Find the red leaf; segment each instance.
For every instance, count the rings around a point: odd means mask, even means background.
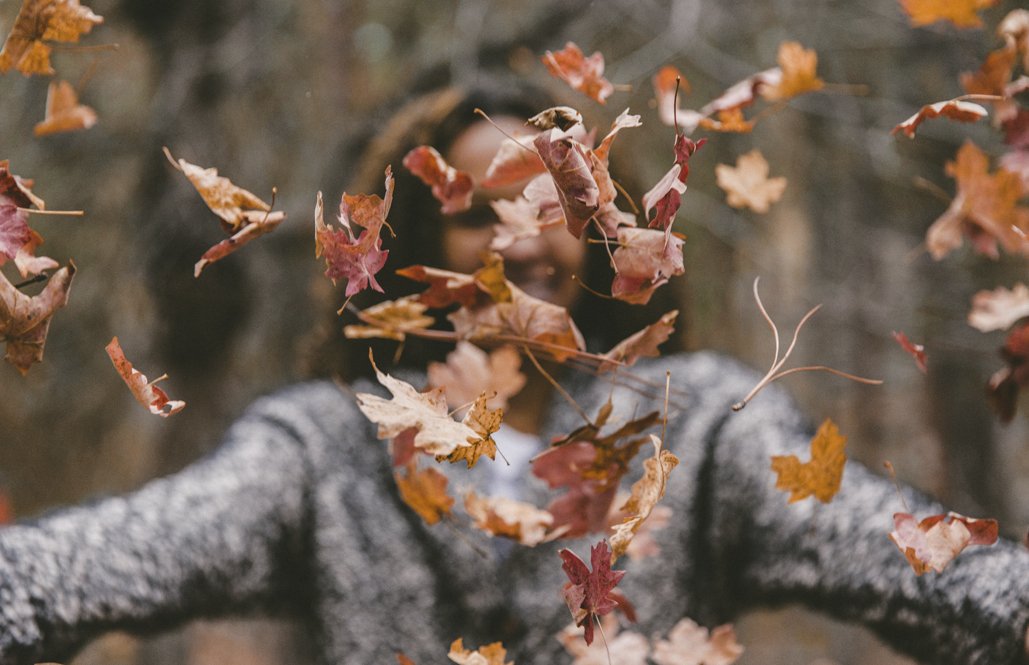
[[[168,377],[164,375],[151,382],[126,359],[117,337],[114,337],[105,349],[114,366],[138,402],[149,409],[152,414],[164,417],[168,417],[182,410],[186,405],[185,401],[170,400],[165,392],[156,386],[158,382]]]
[[[596,619],[609,613],[619,606],[619,601],[611,594],[626,572],[611,570],[611,553],[606,541],[602,541],[591,548],[591,556],[592,572],[580,558],[568,549],[558,551],[563,561],[562,568],[570,581],[563,586],[562,594],[577,625],[584,627],[584,640],[588,646],[593,640],[593,624]]]
[[[442,214],[453,214],[464,211],[470,208],[474,184],[471,176],[448,165],[440,153],[432,147],[423,145],[415,148],[408,152],[403,159],[403,165],[432,189],[432,194],[442,205]]]
[[[988,113],[984,107],[970,102],[953,99],[923,106],[920,110],[906,120],[896,126],[891,130],[891,134],[902,132],[910,138],[914,138],[918,126],[926,120],[941,117],[945,117],[957,121],[969,123],[974,122],[986,117]]]
[[[541,59],[551,75],[567,82],[572,88],[585,94],[596,101],[603,104],[614,91],[614,86],[603,77],[605,65],[603,54],[595,52],[587,58],[575,43],[569,41],[562,50],[555,52],[548,51]]]
[[[893,331],[892,335],[902,349],[911,355],[914,359],[920,371],[924,374],[927,372],[926,357],[924,346],[920,344],[916,344],[910,341],[906,334],[902,332]]]
[[[646,304],[656,288],[667,282],[670,277],[684,273],[683,256],[683,240],[675,235],[670,235],[658,230],[622,227],[618,231],[618,248],[612,253],[616,275],[612,284],[612,297],[635,304]]]
[[[534,144],[540,157],[553,179],[568,230],[575,238],[580,238],[587,222],[599,209],[601,202],[601,191],[594,177],[588,150],[583,145],[566,135],[555,130],[551,130],[543,133],[534,140]]]

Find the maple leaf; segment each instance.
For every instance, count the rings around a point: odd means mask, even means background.
[[[780,44],[777,56],[777,60],[781,74],[777,82],[760,87],[760,93],[763,98],[772,101],[787,100],[799,95],[820,90],[824,87],[825,83],[816,75],[817,61],[817,53],[812,49],[805,49],[799,42],[788,41]]]
[[[79,104],[75,89],[66,81],[54,81],[49,84],[44,120],[36,124],[33,131],[34,135],[38,137],[59,133],[88,129],[97,123],[97,114],[91,107]]]
[[[895,135],[900,131],[913,140],[917,129],[924,120],[940,117],[945,117],[957,121],[969,123],[978,121],[988,115],[987,110],[980,105],[957,99],[952,99],[923,106],[920,110],[906,120],[894,127],[890,133]]]
[[[754,128],[756,121],[749,121],[745,118],[742,108],[735,108],[719,110],[716,112],[717,120],[713,120],[705,117],[699,119],[697,125],[702,128],[712,131],[727,133],[750,133]]]
[[[603,372],[621,366],[632,366],[639,357],[659,357],[658,346],[668,340],[674,330],[674,323],[678,315],[678,310],[673,310],[663,315],[659,320],[618,343],[609,351],[602,356],[607,360],[598,367],[598,372]]]
[[[458,448],[448,455],[438,455],[435,460],[455,463],[464,460],[469,468],[474,467],[480,456],[485,455],[491,460],[495,459],[496,449],[496,444],[491,435],[500,429],[503,415],[503,409],[488,409],[487,404],[490,395],[483,393],[477,397],[462,422],[474,431],[478,437],[474,440],[469,440],[469,445]]]
[[[684,273],[683,256],[683,240],[675,234],[669,235],[660,230],[623,227],[618,229],[618,247],[613,253],[613,266],[616,274],[612,282],[611,293],[614,298],[636,304],[646,304],[655,290],[671,278]]]
[[[462,638],[458,638],[450,645],[449,658],[460,665],[514,665],[513,662],[504,662],[506,651],[503,647],[501,642],[495,642],[482,647],[473,652],[464,648]]]
[[[733,627],[728,624],[717,627],[710,632],[689,619],[684,617],[669,632],[667,640],[660,640],[655,643],[651,658],[659,665],[731,665],[742,655],[744,648],[737,643]]]
[[[29,234],[29,240],[20,247],[14,257],[15,266],[23,278],[39,274],[46,270],[57,269],[60,263],[48,257],[39,257],[35,256],[36,249],[43,244],[43,238],[31,228]],[[2,263],[3,256],[0,256],[0,263]],[[0,203],[0,210],[4,207]]]
[[[445,363],[431,362],[428,367],[428,381],[431,386],[445,388],[448,403],[453,409],[467,404],[483,393],[494,393],[487,403],[490,408],[506,408],[508,399],[519,392],[525,386],[526,376],[520,371],[521,357],[513,346],[503,346],[489,353],[466,341],[458,341],[453,352],[448,354]]]
[[[973,297],[971,310],[968,315],[968,323],[982,332],[1007,329],[1021,318],[1029,317],[1029,288],[1025,284],[1019,283],[1009,290],[1003,287],[999,287],[993,291],[982,290],[976,293]]]
[[[600,541],[597,545],[591,546],[591,560],[592,570],[576,555],[566,548],[558,551],[563,562],[562,568],[569,580],[562,589],[562,595],[571,613],[576,625],[584,628],[584,640],[587,645],[592,643],[594,634],[593,625],[599,617],[609,613],[621,604],[617,598],[612,596],[612,592],[626,572],[611,569],[611,553],[606,541]]]
[[[1001,350],[1001,355],[1007,364],[991,376],[987,385],[987,391],[991,404],[998,414],[1002,422],[1010,422],[1015,412],[1019,390],[1029,386],[1029,322],[1023,322],[1009,333]]]
[[[155,384],[167,378],[167,374],[163,375],[152,381],[148,380],[146,376],[134,368],[125,356],[117,337],[114,337],[105,349],[115,368],[138,402],[148,409],[152,414],[164,417],[168,417],[181,411],[186,405],[185,401],[175,400],[170,400],[167,394]]]
[[[7,343],[5,360],[15,366],[22,375],[26,374],[31,365],[42,360],[45,342],[51,319],[58,309],[66,305],[72,280],[76,270],[74,262],[54,273],[40,293],[31,297],[22,293],[0,272],[0,341]]]
[[[982,21],[975,12],[994,6],[998,0],[899,0],[902,8],[908,15],[912,26],[918,27],[928,25],[943,20],[948,21],[959,28],[977,28],[982,26]]]
[[[1014,43],[1009,42],[1003,47],[989,53],[978,71],[961,73],[960,80],[963,88],[969,95],[984,95],[1003,98],[987,100],[994,108],[995,123],[1002,124],[1015,118],[1021,106],[1013,99],[1020,92],[1018,83],[1011,82],[1014,65],[1017,54],[1017,49]]]
[[[430,186],[433,195],[442,205],[442,214],[453,214],[467,210],[471,205],[474,182],[469,174],[449,166],[439,152],[430,146],[422,145],[411,150],[403,157],[403,165],[426,184]]]
[[[50,75],[55,73],[50,62],[51,47],[43,42],[77,42],[81,35],[90,32],[93,27],[103,22],[103,18],[95,14],[76,0],[24,0],[12,28],[0,52],[0,73],[5,73],[13,67],[26,76],[35,74]]]
[[[475,527],[494,536],[510,538],[530,548],[548,539],[548,532],[554,520],[553,515],[530,504],[502,497],[480,497],[474,492],[469,492],[464,499],[465,510],[473,520]]]
[[[687,80],[677,68],[671,65],[665,65],[653,76],[652,80],[659,119],[665,126],[675,126],[678,114],[682,111],[677,110],[676,89],[677,85],[680,94],[684,96],[690,93],[690,86]]]
[[[407,475],[403,476],[398,472],[393,473],[402,500],[413,510],[430,526],[439,522],[442,517],[449,516],[455,500],[446,493],[448,481],[446,477],[434,468],[417,469],[413,460],[406,467]]]
[[[768,178],[769,165],[759,150],[756,149],[738,157],[735,168],[724,164],[716,165],[717,184],[727,193],[727,201],[730,206],[737,208],[747,207],[758,213],[767,213],[770,205],[780,199],[788,183],[785,177]]]
[[[924,374],[928,371],[926,363],[927,359],[924,346],[920,344],[915,344],[902,332],[893,331],[892,335],[902,349],[913,357],[919,370]]]
[[[888,535],[905,556],[917,576],[931,570],[940,573],[962,551],[969,545],[993,545],[998,537],[998,523],[992,519],[972,519],[952,512],[946,515],[929,516],[919,522],[913,515],[906,513],[894,513],[894,530]]]
[[[428,288],[417,296],[418,302],[432,308],[443,308],[458,302],[464,306],[471,306],[479,299],[481,292],[476,283],[474,275],[465,274],[421,265],[415,265],[396,270],[396,274],[406,277],[412,280],[429,284]]]
[[[606,642],[586,645],[583,640],[583,629],[573,624],[567,626],[557,635],[557,639],[574,659],[571,665],[609,665],[614,662],[620,665],[646,665],[650,647],[647,638],[637,632],[619,630],[618,620],[611,613],[602,618],[601,625]]]
[[[537,134],[522,136],[517,136],[503,140],[487,169],[480,186],[488,188],[500,187],[520,182],[534,176],[545,172],[546,168],[536,152],[533,143]]]
[[[343,330],[345,337],[352,339],[377,338],[404,341],[406,333],[427,328],[435,324],[435,319],[424,314],[428,307],[417,300],[417,296],[406,296],[393,301],[384,301],[361,311],[359,317],[364,325],[346,325]]]
[[[1029,208],[1017,205],[1023,194],[1020,177],[1001,168],[993,174],[989,174],[989,158],[973,143],[967,140],[957,153],[955,161],[946,162],[946,173],[957,181],[957,192],[950,206],[927,230],[926,243],[930,253],[937,261],[962,244],[964,235],[969,235],[976,252],[995,258],[999,255],[998,244],[1008,252],[1029,254],[1029,245],[1020,232],[1029,229]]]
[[[457,448],[469,445],[480,438],[479,434],[467,425],[454,420],[449,416],[445,398],[441,389],[421,393],[408,383],[381,372],[369,355],[379,383],[391,392],[392,400],[366,393],[356,393],[358,406],[367,418],[378,425],[377,437],[381,439],[392,438],[411,428],[419,430],[414,438],[414,444],[417,448],[434,455],[450,455]]]
[[[539,135],[534,141],[537,152],[553,179],[568,230],[575,238],[580,238],[587,222],[598,210],[601,204],[601,190],[594,176],[588,149],[577,141],[553,129]]]
[[[771,469],[778,474],[776,488],[790,492],[789,504],[813,496],[823,503],[829,503],[840,488],[846,457],[844,452],[846,437],[840,435],[838,428],[828,417],[819,428],[811,442],[811,460],[803,463],[794,455],[772,457]]]
[[[522,195],[512,200],[502,199],[491,201],[490,205],[500,222],[493,227],[495,235],[490,244],[490,250],[501,252],[520,240],[539,236],[543,230],[557,224],[562,224],[564,220],[556,194],[556,189],[553,189],[554,197],[553,201],[557,209],[556,219],[548,221],[541,219],[540,200],[531,201]],[[548,181],[550,176],[544,176]]]
[[[374,195],[348,195],[344,193],[341,199],[339,219],[342,228],[331,228],[324,223],[322,196],[320,191],[316,199],[315,222],[316,258],[324,255],[326,262],[326,274],[334,283],[338,279],[347,279],[345,294],[348,298],[368,287],[380,292],[384,291],[375,279],[375,275],[382,269],[388,256],[388,250],[382,250],[380,234],[382,227],[387,225],[386,221],[392,201],[393,183],[391,168],[387,166],[385,173],[385,199]],[[360,236],[356,235],[352,226],[365,227]]]
[[[650,515],[657,503],[664,495],[668,478],[671,472],[679,464],[679,459],[669,451],[661,449],[661,440],[652,434],[651,439],[655,449],[654,457],[644,460],[644,475],[632,485],[630,498],[618,510],[631,514],[627,519],[613,527],[613,533],[610,539],[612,562],[626,552],[635,534]]]
[[[555,52],[547,51],[541,59],[550,74],[555,77],[563,80],[573,89],[581,92],[603,105],[614,90],[614,86],[603,77],[605,65],[603,54],[595,52],[587,58],[579,47],[573,42],[569,41],[562,50]]]

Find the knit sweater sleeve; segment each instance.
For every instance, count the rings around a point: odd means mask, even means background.
[[[841,490],[828,505],[811,498],[788,505],[788,494],[776,489],[769,458],[774,455],[794,454],[808,460],[813,431],[781,391],[771,390],[761,394],[741,413],[728,413],[711,432],[698,501],[701,532],[706,533],[706,598],[727,617],[751,606],[800,603],[835,616],[867,625],[892,647],[923,662],[945,665],[1003,665],[1023,662],[1025,630],[1029,619],[1029,552],[1009,541],[967,549],[942,572],[917,576],[888,537],[894,513],[904,509],[892,484],[854,461],[846,463]],[[905,491],[907,505],[918,518],[947,511],[944,507],[913,491]],[[748,382],[742,380],[737,388],[745,390]]]
[[[272,598],[286,606],[301,590],[303,551],[307,463],[298,437],[287,421],[260,403],[230,429],[223,445],[211,455],[180,473],[150,483],[131,495],[102,499],[88,505],[61,510],[32,521],[0,530],[0,665],[64,660],[87,640],[109,629],[144,631],[168,627],[186,619],[268,605]]]

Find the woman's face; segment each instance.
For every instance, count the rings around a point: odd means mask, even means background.
[[[573,305],[581,289],[572,279],[572,275],[581,275],[585,262],[585,242],[574,238],[562,225],[544,230],[538,237],[520,240],[502,252],[507,277],[530,295],[564,307]],[[487,250],[494,234],[493,225],[499,221],[489,205],[490,200],[516,198],[526,183],[513,186],[476,190],[470,210],[456,215],[444,216],[443,249],[446,267],[457,272],[470,273],[482,266],[481,253]],[[451,166],[469,173],[477,182],[481,182],[492,159],[505,137],[497,128],[483,120],[471,125],[457,137],[445,157]],[[526,126],[520,119],[510,116],[501,116],[493,120],[508,133],[524,132]]]

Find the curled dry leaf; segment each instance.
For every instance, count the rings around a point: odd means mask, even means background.
[[[579,239],[587,222],[599,210],[601,203],[601,190],[594,177],[588,149],[573,138],[552,130],[540,134],[534,141],[536,150],[554,181],[568,231]]]
[[[550,74],[555,77],[563,80],[573,89],[581,92],[603,105],[614,90],[614,86],[603,77],[605,67],[604,56],[599,52],[595,52],[587,58],[575,43],[569,41],[562,50],[555,52],[547,51],[541,59]]]
[[[619,597],[613,594],[614,589],[626,572],[611,569],[611,553],[606,541],[602,541],[591,547],[591,558],[592,570],[576,555],[568,549],[559,550],[559,554],[563,562],[562,568],[569,580],[562,589],[562,595],[571,613],[576,625],[584,628],[584,641],[588,646],[592,643],[594,635],[594,623],[599,617],[609,613],[621,604]]]
[[[582,115],[574,108],[567,106],[557,106],[546,109],[526,120],[526,124],[541,130],[548,130],[557,128],[563,131],[568,131],[573,127],[583,123]]]
[[[662,230],[621,227],[618,231],[618,247],[613,253],[613,265],[616,274],[612,282],[611,293],[614,298],[635,304],[646,304],[656,289],[667,282],[670,278],[684,273],[683,254],[683,240],[675,234],[667,234]]]
[[[19,209],[34,206],[41,210],[46,208],[42,199],[32,193],[31,188],[34,183],[11,173],[8,160],[0,160],[0,266],[9,259],[14,259],[22,249],[36,238],[40,239],[37,245],[43,241],[30,229],[27,223],[28,213]]]
[[[655,642],[651,658],[659,665],[730,665],[736,662],[745,649],[737,643],[733,627],[728,624],[717,627],[710,632],[689,619],[684,617],[669,632],[668,639]]]
[[[727,193],[727,201],[730,206],[737,208],[747,207],[758,213],[767,213],[770,205],[780,199],[788,183],[785,177],[768,178],[769,165],[759,150],[755,149],[739,157],[735,168],[724,164],[716,165],[717,184]]]
[[[927,371],[927,356],[923,345],[914,343],[902,332],[893,331],[892,336],[902,349],[913,357],[918,368],[924,375]]]
[[[991,7],[996,4],[997,0],[900,0],[901,7],[908,14],[911,24],[916,27],[928,25],[940,21],[948,21],[959,28],[977,28],[982,26],[982,21],[976,12]]]
[[[788,100],[799,95],[820,90],[824,87],[825,82],[816,75],[817,63],[817,53],[812,49],[806,49],[798,42],[789,41],[781,43],[777,55],[780,75],[778,80],[760,88],[760,93],[763,98],[772,101]]]
[[[54,273],[40,293],[31,297],[21,292],[0,272],[0,342],[6,343],[5,360],[13,365],[24,375],[32,365],[42,360],[45,343],[51,319],[58,309],[66,305],[72,280],[76,270],[74,262]]]
[[[1029,387],[1029,322],[1023,322],[1015,327],[1008,335],[1001,350],[1001,355],[1007,364],[991,376],[987,385],[987,391],[991,404],[1003,423],[1010,422],[1014,416],[1020,389]]]
[[[521,357],[513,346],[503,346],[489,353],[466,341],[458,341],[454,351],[448,354],[445,363],[431,362],[428,367],[428,379],[431,386],[445,388],[447,400],[452,409],[469,403],[482,393],[491,393],[495,395],[486,402],[490,408],[506,408],[508,399],[519,392],[525,386],[526,376],[520,371]]]
[[[31,228],[29,234],[29,240],[20,247],[14,257],[15,266],[23,278],[39,274],[44,271],[59,268],[58,262],[48,257],[39,257],[35,256],[36,249],[43,244],[43,238]],[[4,256],[0,255],[0,264],[2,264]]]
[[[464,648],[462,638],[458,638],[451,644],[448,656],[450,660],[461,665],[514,665],[513,661],[505,663],[506,651],[503,647],[501,642],[495,642],[482,647],[473,652]]]
[[[244,245],[257,238],[267,234],[274,230],[286,217],[285,212],[270,212],[260,221],[247,223],[243,228],[208,249],[194,266],[194,278],[198,277],[206,266],[219,260],[231,254]]]
[[[613,533],[610,539],[612,562],[626,552],[635,534],[651,514],[658,502],[664,495],[668,478],[671,472],[679,464],[679,459],[669,451],[661,449],[661,440],[654,435],[649,436],[655,448],[654,456],[644,460],[644,475],[632,485],[630,497],[619,510],[631,514],[626,520],[619,524],[613,526]]]
[[[961,122],[971,123],[986,117],[988,113],[986,109],[980,105],[957,99],[952,99],[923,106],[920,110],[906,120],[896,126],[891,130],[891,134],[902,132],[908,137],[914,139],[917,128],[926,120],[941,117]]]
[[[889,535],[919,576],[930,570],[940,573],[968,545],[993,545],[998,539],[998,523],[992,519],[972,519],[952,512],[946,515],[938,515],[927,517],[919,522],[912,514],[897,512],[894,516],[894,530]]]
[[[37,74],[50,75],[55,73],[50,61],[51,46],[44,42],[77,42],[81,35],[89,33],[93,27],[103,22],[103,18],[75,0],[24,0],[11,30],[0,52],[0,75],[14,68],[26,76]]]
[[[601,618],[601,625],[606,641],[588,645],[583,642],[583,629],[573,624],[567,626],[557,635],[557,639],[573,658],[572,665],[609,665],[613,663],[620,665],[646,665],[650,649],[649,641],[641,634],[630,631],[621,631],[616,617],[612,613]]]
[[[697,124],[700,128],[723,133],[749,133],[753,131],[756,121],[746,119],[741,108],[736,108],[726,109],[717,111],[715,120],[706,117],[700,118]]]
[[[772,457],[771,469],[778,474],[775,488],[790,492],[789,504],[813,496],[823,503],[829,503],[839,490],[846,459],[845,451],[846,438],[840,434],[836,425],[828,417],[819,428],[811,442],[811,460],[803,463],[794,455]]]
[[[187,405],[184,401],[176,400],[170,400],[165,392],[155,384],[167,378],[165,374],[152,381],[148,381],[146,376],[134,368],[132,364],[126,359],[117,337],[114,337],[105,349],[114,366],[138,402],[147,408],[153,414],[163,417],[167,417],[179,412]]]
[[[484,179],[480,184],[487,188],[500,187],[524,181],[534,176],[545,172],[546,168],[536,152],[533,143],[537,134],[523,136],[516,136],[512,138],[505,138],[502,142],[486,171]]]
[[[502,421],[503,409],[489,409],[486,404],[490,396],[484,393],[477,397],[462,422],[477,433],[475,440],[469,440],[469,445],[458,448],[448,455],[438,455],[435,460],[455,463],[464,460],[469,468],[474,467],[480,456],[485,455],[491,460],[495,459],[496,449],[496,444],[491,435],[499,430]]]
[[[360,311],[359,317],[363,325],[346,325],[343,330],[345,337],[352,339],[377,338],[404,341],[407,332],[426,329],[435,323],[435,318],[424,315],[428,307],[417,300],[417,296],[406,296],[394,301],[385,301]]]
[[[446,493],[448,479],[434,468],[417,469],[415,461],[410,461],[406,468],[406,476],[395,471],[394,476],[402,500],[428,524],[433,525],[439,522],[444,516],[449,516],[455,500]]]
[[[97,123],[97,114],[91,107],[79,104],[77,95],[71,84],[66,81],[54,81],[49,84],[44,120],[35,125],[33,133],[38,137],[54,134],[88,129]]]
[[[688,112],[676,109],[676,86],[678,85],[679,96],[684,96],[690,93],[690,86],[687,80],[677,68],[671,65],[664,65],[652,78],[659,120],[664,126],[675,126],[678,115]]]
[[[658,321],[620,342],[603,356],[608,361],[601,364],[598,368],[598,372],[603,372],[621,366],[632,366],[639,357],[658,357],[660,353],[657,346],[667,341],[674,331],[674,324],[678,314],[678,310],[673,310],[663,315]]]
[[[973,297],[971,310],[968,315],[968,324],[983,332],[988,332],[996,330],[1005,330],[1022,318],[1029,317],[1029,288],[1025,284],[1019,283],[1009,290],[1003,287],[999,287],[992,291],[983,290],[976,293]]]
[[[379,382],[391,392],[392,400],[366,393],[356,393],[358,407],[370,420],[378,425],[377,437],[381,439],[394,438],[410,428],[418,429],[413,442],[416,448],[435,455],[449,455],[458,448],[467,446],[481,438],[479,434],[468,425],[455,421],[449,416],[445,398],[441,389],[420,393],[412,385],[381,372],[371,359],[372,364]]]
[[[706,143],[705,139],[695,142],[681,134],[677,133],[673,144],[674,162],[672,167],[652,189],[645,194],[642,200],[645,216],[650,217],[650,210],[656,207],[656,214],[648,223],[648,228],[657,228],[665,230],[667,238],[676,214],[681,204],[681,195],[685,192],[689,169],[689,160],[696,151]]]
[[[454,214],[467,210],[471,205],[474,183],[469,174],[451,167],[437,150],[430,146],[422,145],[411,150],[403,157],[403,165],[426,184],[431,187],[432,194],[442,205],[442,214]]]
[[[490,205],[500,222],[493,227],[495,235],[491,241],[490,249],[499,252],[505,250],[518,241],[538,236],[546,228],[563,223],[564,219],[557,197],[556,188],[552,188],[554,196],[553,200],[557,213],[554,219],[548,221],[541,216],[541,200],[531,201],[523,195],[513,200],[491,200]],[[549,176],[543,176],[551,182]]]
[[[530,504],[502,497],[481,497],[470,491],[464,498],[465,510],[473,520],[475,527],[494,536],[509,538],[529,547],[534,547],[548,538],[548,532],[554,521],[553,515]]]

